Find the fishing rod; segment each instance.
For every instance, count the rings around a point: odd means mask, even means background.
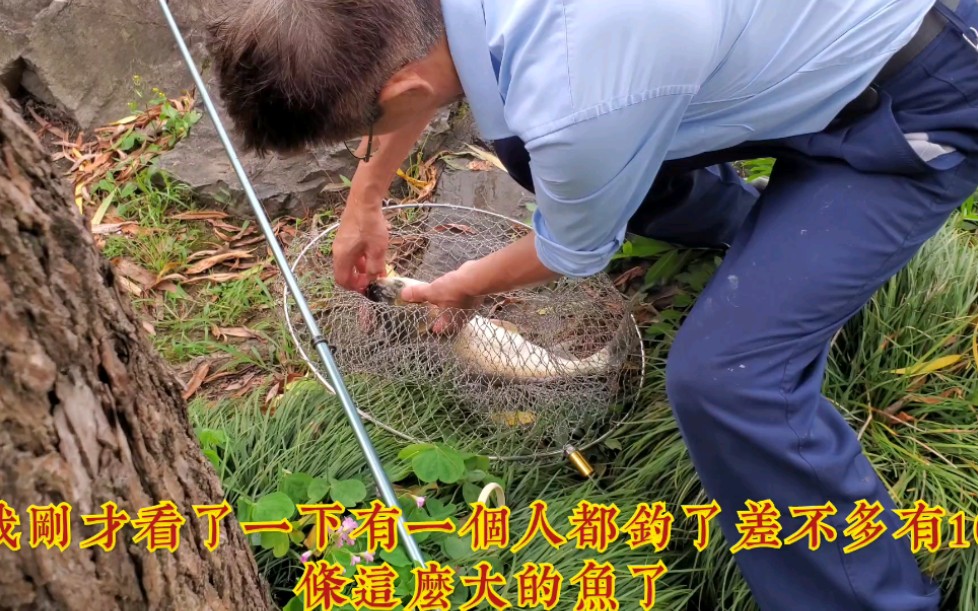
[[[173,35],[226,151],[245,192],[278,266],[309,330],[314,345],[328,372],[335,391],[352,426],[354,433],[372,471],[382,496],[388,507],[398,508],[398,500],[351,397],[332,354],[297,283],[266,214],[258,199],[212,102],[202,78],[196,67],[166,0],[158,0]],[[402,517],[397,521],[400,538],[404,543],[412,560],[423,566],[425,562],[419,547],[408,531]]]

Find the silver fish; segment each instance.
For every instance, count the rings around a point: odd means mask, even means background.
[[[485,373],[512,380],[540,380],[558,377],[600,374],[609,371],[621,348],[618,342],[613,342],[586,358],[563,357],[525,339],[514,325],[507,322],[474,315],[454,335],[451,341],[454,354],[463,361]],[[403,289],[413,284],[423,284],[416,280],[399,276],[390,276],[373,281],[367,288],[367,296],[371,301],[393,305],[406,305],[400,296]]]

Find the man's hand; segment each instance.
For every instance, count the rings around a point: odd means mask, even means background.
[[[401,297],[406,301],[416,303],[429,303],[440,309],[452,309],[464,313],[453,315],[442,314],[437,320],[432,330],[437,333],[456,328],[467,321],[472,310],[479,305],[486,296],[541,285],[557,279],[559,275],[546,268],[539,260],[536,254],[533,235],[528,235],[502,249],[483,258],[465,263],[456,270],[442,276],[431,283],[405,288]]]
[[[398,168],[407,157],[435,113],[435,108],[425,112],[420,112],[409,121],[390,133],[374,135],[375,151],[369,162],[361,161],[352,179],[350,193],[333,242],[333,271],[336,283],[343,288],[362,292],[373,279],[385,275],[386,264],[385,257],[388,244],[387,224],[382,211],[382,201],[386,196]],[[367,144],[365,137],[360,148]]]
[[[453,332],[465,324],[473,311],[480,305],[484,297],[470,294],[467,290],[467,284],[464,279],[464,274],[461,269],[442,276],[431,283],[407,286],[401,293],[401,298],[405,301],[413,303],[428,303],[434,305],[437,309],[437,318],[432,326],[432,332],[437,333]]]
[[[385,258],[388,241],[388,233],[386,220],[379,206],[354,206],[348,205],[343,214],[333,242],[333,263],[336,283],[344,288],[362,293],[372,280],[385,275],[386,262]]]

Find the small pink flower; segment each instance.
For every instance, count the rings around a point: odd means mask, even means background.
[[[415,497],[417,508],[421,508],[424,506],[426,498],[422,496],[420,497]]]
[[[301,553],[300,560],[304,563],[309,563],[312,555],[312,551],[311,550],[307,550],[307,551],[302,554]]]
[[[358,564],[361,560],[362,559],[358,556],[352,556],[351,562],[351,566]]]
[[[348,516],[343,520],[342,525],[342,530],[346,532],[351,532],[358,527],[358,523],[352,518]]]
[[[368,562],[373,562],[374,560],[374,554],[368,551],[364,551],[362,555],[365,561]]]

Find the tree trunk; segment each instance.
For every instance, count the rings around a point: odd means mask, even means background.
[[[111,609],[238,610],[273,608],[247,542],[233,514],[220,521],[220,545],[213,553],[204,546],[210,532],[207,518],[196,516],[192,505],[219,505],[223,500],[222,488],[194,435],[178,383],[150,345],[107,261],[100,255],[62,180],[52,169],[38,141],[17,114],[0,97],[0,496],[17,514],[20,551],[12,551],[3,543],[4,513],[0,504],[0,609],[49,609],[106,611]],[[101,531],[101,525],[85,525],[82,514],[103,514],[102,503],[113,502],[134,521],[140,509],[171,500],[185,519],[175,553],[163,548],[150,553],[147,540],[132,542],[138,530],[129,524],[120,530],[114,549],[82,548],[79,543]],[[63,503],[70,505],[70,543],[66,549],[31,546],[29,507]]]

